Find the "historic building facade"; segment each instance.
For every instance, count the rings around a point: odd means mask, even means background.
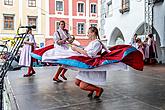
[[[97,0],[49,0],[49,8],[47,8],[48,13],[49,11],[49,16],[48,16],[46,21],[48,21],[46,31],[47,31],[46,44],[49,44],[49,42],[52,42],[53,33],[58,29],[59,22],[60,20],[64,20],[66,23],[66,27],[69,31],[70,34],[75,36],[78,41],[83,45],[85,45],[88,43],[87,34],[88,29],[90,26],[94,26],[99,27],[99,5],[100,2]]]
[[[118,44],[128,44],[135,33],[138,34],[139,37],[144,37],[145,28],[144,27],[146,23],[145,22],[145,0],[102,0],[102,5],[104,5],[104,8],[101,14],[101,15],[105,15],[100,19],[102,19],[101,26],[102,24],[102,29],[104,33],[101,33],[106,37],[107,41],[107,45],[110,46]],[[153,14],[153,34],[154,34],[157,45],[158,59],[159,62],[161,62],[165,63],[165,49],[164,51],[165,45],[165,4],[163,1],[165,0],[156,0],[154,1]]]
[[[16,35],[18,27],[21,26],[36,25],[37,28],[34,30],[33,31],[34,36],[35,34],[35,38],[39,46],[43,45],[43,44],[45,41],[45,27],[46,21],[45,23],[46,18],[45,13],[45,0],[0,0],[0,35],[0,39],[7,38],[12,38]],[[23,29],[20,29],[21,32],[25,32],[27,30]]]

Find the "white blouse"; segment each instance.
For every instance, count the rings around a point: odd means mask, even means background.
[[[97,53],[98,55],[98,51],[99,53],[102,49],[102,45],[98,39],[95,40],[90,42],[89,45],[83,50],[86,50],[89,57],[94,58],[98,56]]]
[[[76,77],[78,79],[87,83],[95,85],[105,85],[106,81],[106,70],[104,71],[79,71],[79,72]],[[102,50],[102,46],[101,42],[97,39],[95,40],[90,42],[89,45],[83,50],[86,50],[89,57],[94,58],[98,56],[97,54]]]

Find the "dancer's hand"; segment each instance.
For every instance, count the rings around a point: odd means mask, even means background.
[[[72,44],[71,48],[73,51],[77,51],[77,46],[73,45]]]

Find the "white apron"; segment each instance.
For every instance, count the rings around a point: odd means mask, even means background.
[[[26,66],[30,66],[32,61],[30,60],[32,59],[30,54],[32,51],[32,46],[27,44],[24,44],[22,49],[21,52],[19,61],[19,65]],[[28,33],[25,39],[25,41],[31,42],[34,43],[35,46],[35,40],[33,35],[29,34]]]

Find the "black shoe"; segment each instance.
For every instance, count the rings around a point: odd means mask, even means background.
[[[65,80],[67,80],[67,78],[61,74],[60,76]]]
[[[88,98],[92,97],[93,93],[94,92],[90,93],[86,96],[90,97]]]
[[[31,73],[32,75],[37,73],[35,71]]]
[[[24,74],[23,77],[29,77],[33,75],[34,74]]]
[[[100,98],[100,96],[96,96],[95,94],[94,99],[99,100]]]
[[[100,97],[102,94],[104,90],[101,88],[100,93],[97,97],[95,94],[94,99],[98,100],[96,99],[100,99]]]
[[[53,81],[56,81],[57,83],[64,82],[62,80],[53,78]]]

